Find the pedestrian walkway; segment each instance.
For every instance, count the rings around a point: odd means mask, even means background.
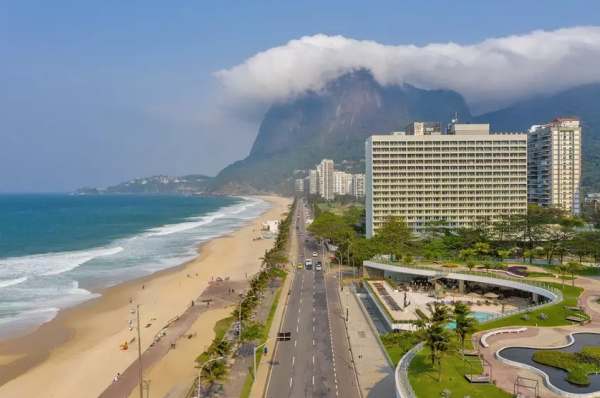
[[[342,305],[346,307],[348,316],[348,332],[356,370],[359,381],[361,392],[363,397],[395,397],[394,369],[389,364],[385,353],[379,344],[375,331],[369,323],[364,312],[361,308],[357,298],[350,288],[345,288],[341,293],[341,297]]]

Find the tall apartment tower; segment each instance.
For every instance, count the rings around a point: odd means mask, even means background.
[[[401,216],[414,231],[421,232],[432,222],[444,221],[449,228],[472,227],[487,219],[493,219],[503,214],[524,214],[527,210],[527,134],[489,134],[489,124],[464,124],[452,123],[444,135],[432,128],[428,134],[425,129],[409,127],[406,132],[370,136],[366,142],[366,216],[367,236],[372,237],[389,216]]]
[[[319,192],[319,182],[318,171],[314,169],[310,169],[309,172],[308,181],[309,179],[308,187],[309,185],[308,192],[311,195],[317,195]]]
[[[319,182],[319,194],[323,199],[328,200],[334,200],[334,164],[333,160],[323,159],[317,167],[318,178]]]
[[[575,118],[557,118],[548,124],[532,126],[529,132],[528,155],[528,198],[531,203],[537,203],[542,206],[560,208],[574,215],[580,215],[581,146],[581,135],[582,131],[579,119]]]

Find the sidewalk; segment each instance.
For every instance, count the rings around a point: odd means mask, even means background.
[[[274,359],[276,342],[275,338],[280,330],[280,326],[284,316],[284,311],[287,306],[288,294],[290,290],[291,284],[296,272],[296,265],[298,262],[298,238],[295,227],[296,221],[292,222],[292,232],[290,236],[289,258],[293,264],[288,270],[288,274],[282,287],[279,300],[268,336],[268,341],[266,345],[268,353],[262,356],[260,361],[257,364],[257,374],[250,393],[250,398],[261,398],[265,395],[265,391],[269,376],[272,362]]]
[[[345,287],[341,294],[342,305],[348,309],[348,332],[357,374],[359,381],[361,392],[363,397],[391,397],[395,396],[395,392],[394,371],[388,362],[385,354],[380,346],[375,334],[358,302],[358,298],[354,295],[349,287]]]

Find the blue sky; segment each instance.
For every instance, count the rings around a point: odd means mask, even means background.
[[[83,185],[103,186],[134,177],[156,174],[216,173],[225,165],[246,155],[256,133],[260,117],[241,117],[214,111],[220,95],[214,72],[233,67],[259,52],[303,36],[321,33],[394,45],[405,44],[425,45],[432,42],[477,43],[487,38],[526,33],[536,29],[552,30],[567,27],[599,24],[600,1],[402,1],[380,2],[320,1],[287,2],[281,1],[242,2],[210,1],[180,2],[122,1],[35,1],[2,2],[0,11],[0,192],[31,191],[67,191]]]

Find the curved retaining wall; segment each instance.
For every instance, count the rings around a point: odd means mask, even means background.
[[[416,395],[413,390],[408,377],[408,370],[410,363],[418,351],[419,352],[425,343],[422,342],[416,345],[403,356],[398,363],[395,370],[396,398],[416,398]]]
[[[598,398],[600,393],[599,391],[588,393],[584,393],[582,394],[567,392],[555,386],[551,383],[548,375],[540,369],[530,365],[510,360],[503,357],[498,353],[506,348],[513,348],[546,349],[558,349],[567,347],[571,345],[575,342],[574,334],[583,333],[583,332],[573,332],[568,335],[569,342],[566,344],[561,346],[542,348],[544,347],[520,346],[509,346],[501,348],[495,352],[495,357],[503,363],[513,366],[529,370],[541,376],[544,381],[545,386],[554,393],[562,397],[573,398]],[[600,333],[590,332],[584,332],[586,333],[600,334]]]

